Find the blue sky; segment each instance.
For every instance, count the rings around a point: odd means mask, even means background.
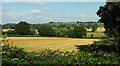
[[[57,21],[64,22],[68,22],[85,21],[98,21],[99,17],[96,15],[96,11],[100,8],[98,7],[105,4],[104,2],[6,2],[2,4],[2,22],[3,24],[8,23],[17,23],[21,21],[28,21],[26,22],[34,24],[43,23],[47,23],[51,21],[52,21],[59,22]]]

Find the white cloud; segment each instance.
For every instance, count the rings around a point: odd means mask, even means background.
[[[30,14],[35,14],[33,15],[42,14],[42,11],[40,10],[36,10],[38,9],[30,11]]]
[[[87,15],[83,14],[81,14],[80,17],[87,17]]]
[[[2,11],[10,11],[12,9],[6,8],[2,8]]]
[[[94,11],[89,11],[90,14],[94,14]]]
[[[47,7],[43,7],[45,8],[41,8],[46,11],[51,11],[52,9]]]
[[[64,16],[60,15],[38,15],[33,17],[21,16],[16,16],[12,15],[14,16],[3,16],[3,18],[2,19],[4,24],[7,23],[17,23],[21,21],[25,21],[32,24],[46,23],[47,23],[51,21],[58,22],[58,21],[61,22],[70,22],[83,21],[97,21],[98,19],[99,18],[95,18],[91,16],[86,15],[85,17],[85,15],[79,16],[66,16],[62,15]]]
[[[43,2],[23,2],[23,3],[35,5],[45,5],[47,3]]]
[[[77,8],[76,10],[72,11],[76,13],[80,12]]]

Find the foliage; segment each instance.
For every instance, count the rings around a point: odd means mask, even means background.
[[[106,4],[105,5],[100,7],[97,13],[97,14],[100,18],[100,20],[99,21],[103,23],[104,23],[106,31],[105,33],[110,37],[114,37],[116,41],[116,42],[118,45],[116,46],[120,48],[120,14],[119,16],[120,12],[119,9],[120,11],[120,1],[118,2],[106,2]]]
[[[46,25],[47,24],[44,24],[40,25],[38,30],[39,34],[39,35],[44,36],[51,37],[55,36],[55,32],[52,26]]]
[[[57,28],[56,31],[56,37],[66,37],[67,35],[67,28]]]
[[[15,30],[18,34],[25,35],[29,34],[30,30],[30,27],[28,23],[26,22],[20,21],[22,22],[18,23],[15,27]]]
[[[29,33],[29,35],[35,35],[36,33],[35,29],[31,29]]]
[[[16,34],[16,31],[14,30],[9,30],[8,29],[7,34]]]
[[[69,38],[70,36],[71,38],[75,37],[74,29],[69,29],[67,33]]]
[[[32,37],[33,36],[34,37],[34,36],[41,36],[41,37],[46,37],[47,36],[47,34],[49,35],[49,33],[46,32],[42,32],[46,30],[41,30],[41,32],[46,33],[46,35],[45,34],[44,35],[40,35],[39,32],[36,31],[38,28],[40,28],[41,25],[47,25],[46,27],[44,27],[44,29],[46,28],[48,32],[50,32],[51,30],[49,30],[49,28],[47,28],[47,26],[50,26],[52,28],[53,33],[50,33],[50,34],[54,34],[51,37],[55,36],[54,37],[70,37],[73,38],[73,37],[78,37],[78,36],[75,36],[74,28],[75,26],[83,26],[85,29],[87,27],[91,28],[92,26],[94,26],[94,25],[98,25],[103,27],[104,26],[103,23],[97,23],[97,22],[77,22],[76,24],[75,22],[69,22],[68,24],[67,22],[62,23],[62,22],[51,22],[46,24],[29,24],[30,28],[29,31],[27,32],[28,33],[23,35],[15,31],[14,30],[13,28],[12,31],[10,30],[7,32],[4,31],[2,32],[3,35],[8,34],[9,37],[23,37],[26,36],[26,37]],[[5,27],[10,26],[10,25],[16,25],[16,24],[11,24],[9,25],[9,24],[7,25],[5,24]],[[88,36],[83,36],[83,37],[88,37]],[[100,38],[99,36],[94,36]],[[1,25],[4,26],[4,25]],[[87,33],[88,34],[88,32]],[[15,26],[14,26],[15,27]],[[21,31],[21,30],[20,31]],[[26,31],[25,31],[26,32]],[[49,37],[49,36],[48,36]]]
[[[95,25],[93,25],[92,28],[92,32],[95,32],[97,30],[97,26]]]
[[[97,10],[97,14],[100,18],[100,20],[99,21],[103,23],[104,23],[106,31],[107,35],[108,33],[110,37],[115,37],[119,36],[120,32],[120,14],[119,16],[120,12],[119,9],[120,11],[120,1],[118,2],[105,2],[107,3],[103,6],[100,6],[98,12]]]
[[[107,40],[102,42],[97,41],[95,42],[91,45],[89,45],[83,49],[81,47],[80,51],[71,51],[63,52],[59,50],[53,50],[55,51],[48,49],[47,49],[37,52],[34,51],[30,52],[26,52],[22,49],[24,48],[19,48],[16,46],[14,46],[7,41],[6,42],[7,38],[6,40],[7,35],[4,35],[3,38],[4,45],[2,45],[2,58],[3,56],[2,60],[2,64],[3,66],[6,65],[25,65],[40,64],[120,64],[120,56],[117,54],[113,52],[109,53],[108,54],[105,50],[104,52],[102,51],[97,51],[100,50],[96,48],[98,48],[97,46],[104,44],[108,45],[107,44],[111,41]],[[85,51],[90,51],[88,52]],[[107,50],[109,50],[108,48]]]
[[[2,29],[14,29],[16,24],[12,24],[11,22],[11,24],[10,23],[2,25]]]
[[[86,34],[86,29],[84,27],[80,26],[75,26],[74,28],[74,32],[76,37],[81,38],[84,36],[86,36],[87,32]]]

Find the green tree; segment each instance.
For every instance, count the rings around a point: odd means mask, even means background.
[[[40,25],[38,30],[39,34],[39,35],[44,36],[51,37],[55,36],[55,31],[52,26],[44,24],[43,24],[41,25]]]
[[[25,35],[29,34],[30,30],[30,26],[29,23],[21,21],[21,22],[19,23],[15,26],[15,30],[18,34]]]
[[[89,29],[91,28],[91,23],[88,23],[86,27]]]
[[[75,37],[74,29],[69,29],[67,32],[68,37],[72,37],[71,38]]]
[[[100,20],[99,21],[104,23],[106,31],[105,33],[109,34],[108,35],[108,36],[113,37],[115,38],[116,44],[115,44],[119,50],[120,52],[120,1],[118,2],[105,2],[107,3],[103,6],[101,6],[97,12],[97,14],[100,18]]]
[[[67,28],[57,28],[56,32],[56,36],[59,37],[66,37],[67,35]]]
[[[97,26],[95,25],[93,25],[92,28],[92,32],[95,32],[97,30]]]
[[[76,37],[81,38],[84,36],[86,36],[87,32],[85,28],[86,27],[80,26],[75,26],[74,28],[74,32]]]
[[[29,35],[35,35],[36,33],[35,29],[31,29],[29,33]]]
[[[9,30],[8,29],[7,34],[16,34],[15,30]]]
[[[99,21],[103,23],[104,23],[105,26],[104,26],[106,30],[106,33],[110,35],[110,37],[118,37],[120,33],[120,1],[118,2],[105,2],[107,3],[103,6],[100,6],[98,12],[97,10],[97,14],[100,18],[100,20]]]

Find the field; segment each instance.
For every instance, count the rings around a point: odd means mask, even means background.
[[[88,32],[87,35],[87,37],[91,37],[91,34],[93,34],[93,37],[105,37],[105,34],[100,32]]]
[[[78,48],[74,46],[77,45],[85,45],[93,43],[93,41],[100,41],[100,39],[85,39],[71,38],[64,38],[50,37],[9,37],[7,38],[11,40],[9,42],[11,43],[13,40],[13,45],[15,45],[19,47],[24,48],[25,51],[35,51],[45,49],[50,49],[54,50],[59,49],[63,51],[65,51],[70,50],[68,51],[74,50],[78,50],[75,48]]]
[[[96,33],[97,32],[101,32],[105,31],[105,28],[103,27],[97,27]],[[92,31],[92,28],[88,29],[86,28],[87,31]]]
[[[59,49],[63,51],[64,51],[71,50],[69,51],[74,50],[78,50],[75,48],[78,48],[74,45],[83,45],[92,44],[94,40],[95,41],[99,41],[101,39],[86,39],[72,38],[64,38],[50,37],[7,37],[12,40],[9,41],[12,42],[13,40],[13,44],[19,47],[24,48],[25,51],[36,51],[44,49],[50,49],[54,50]],[[91,37],[91,34],[93,34],[93,37],[105,37],[105,34],[103,32],[105,31],[104,27],[98,27],[96,31],[97,32],[88,32],[86,37]],[[9,30],[15,30],[13,29],[3,29],[3,32],[7,32]],[[89,29],[86,28],[87,31],[91,31],[92,29],[91,28]],[[37,30],[36,31],[37,33]]]

